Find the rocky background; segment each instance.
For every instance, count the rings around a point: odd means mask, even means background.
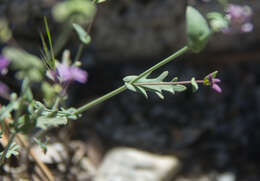
[[[260,22],[260,0],[255,0],[249,1],[233,1],[237,3],[245,3],[251,6],[254,12],[253,20],[254,28],[253,33],[228,36],[218,34],[212,37],[205,51],[197,55],[191,53],[180,58],[178,62],[166,66],[163,70],[169,70],[171,76],[178,76],[183,80],[189,79],[194,76],[199,78],[215,70],[219,70],[222,83],[223,93],[219,94],[203,87],[195,94],[190,91],[175,95],[166,94],[166,100],[162,101],[153,95],[147,100],[141,95],[128,92],[122,94],[94,108],[84,115],[82,119],[74,123],[68,128],[63,128],[52,132],[54,142],[60,142],[65,147],[54,145],[50,152],[51,157],[59,152],[65,153],[60,160],[58,155],[52,162],[41,159],[51,169],[58,180],[92,180],[101,181],[109,180],[113,181],[122,180],[127,181],[142,180],[212,181],[258,181],[260,177],[259,172],[260,130],[260,74],[259,70]],[[89,74],[89,82],[85,85],[75,84],[69,91],[73,95],[67,104],[80,105],[121,85],[121,79],[126,75],[139,73],[159,60],[185,45],[185,31],[184,12],[186,4],[191,4],[197,7],[204,13],[214,10],[222,10],[216,1],[180,0],[112,0],[99,6],[95,22],[91,34],[93,40],[91,45],[84,49],[83,63]],[[15,43],[32,53],[39,54],[40,43],[39,32],[42,28],[42,15],[48,16],[55,39],[63,31],[63,27],[52,19],[50,8],[59,1],[51,0],[31,0],[25,1],[19,0],[3,1],[0,6],[0,13],[7,18],[11,25]],[[74,55],[79,43],[75,34],[72,33],[65,48],[70,48]],[[0,171],[5,175],[17,174],[17,166],[15,171],[6,167]],[[18,165],[22,165],[22,161],[16,161]],[[34,163],[30,160],[29,164],[33,167]]]

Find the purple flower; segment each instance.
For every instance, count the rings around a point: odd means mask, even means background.
[[[222,91],[222,90],[217,83],[221,82],[221,80],[216,78],[213,78],[212,72],[210,75],[209,73],[208,79],[210,83],[211,88],[215,90],[216,92],[221,93]]]
[[[233,33],[244,33],[251,32],[253,29],[253,25],[250,21],[252,16],[252,9],[248,6],[242,6],[231,4],[230,3],[227,7],[226,12],[227,13],[226,16],[227,18],[230,22],[229,27],[222,30],[223,32],[228,34]]]
[[[88,76],[87,72],[83,70],[78,67],[74,66],[70,66],[64,63],[63,64],[59,64],[58,63],[56,72],[52,71],[47,73],[49,77],[50,77],[55,81],[59,80],[59,81],[63,83],[65,82],[69,83],[75,81],[82,83],[85,83],[87,80],[87,76]]]
[[[8,89],[7,85],[3,84],[5,83],[0,82],[0,96],[4,97],[8,97],[9,93],[9,87]]]
[[[10,64],[10,61],[6,58],[4,56],[0,56],[0,73],[3,74],[1,75],[6,74],[8,65]]]
[[[85,83],[87,80],[87,72],[75,66],[71,66],[64,64],[59,64],[57,67],[58,73],[61,80],[63,82],[77,81],[81,83]]]

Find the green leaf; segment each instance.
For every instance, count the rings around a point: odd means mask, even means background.
[[[178,77],[174,77],[171,81],[171,82],[175,82],[178,81]]]
[[[75,108],[71,108],[67,109],[61,108],[61,111],[58,112],[58,115],[61,117],[65,117],[71,120],[75,120],[79,118],[81,115],[76,115],[74,114],[77,109]]]
[[[148,96],[145,89],[140,86],[138,86],[136,87],[138,91],[144,95],[147,100],[148,98]]]
[[[45,155],[47,152],[47,145],[49,140],[48,136],[45,141],[46,142],[43,142],[40,140],[36,138],[32,139],[34,140],[36,144],[40,146],[44,153]]]
[[[157,80],[162,81],[168,76],[168,71],[164,71],[163,73],[158,76],[160,77],[157,77]]]
[[[50,127],[56,127],[62,125],[66,125],[67,123],[67,118],[63,117],[52,117],[42,116],[37,119],[36,127],[43,129],[46,129]]]
[[[168,82],[164,82],[164,80],[168,75],[168,71],[165,71],[158,76],[159,77],[153,78],[146,78],[150,75],[147,75],[144,77],[134,82],[133,82],[136,78],[138,76],[128,76],[123,79],[125,82],[126,87],[130,90],[134,91],[135,92],[137,91],[143,94],[146,98],[148,97],[146,91],[148,91],[156,93],[159,97],[159,98],[163,99],[165,97],[162,95],[163,91],[171,92],[169,93],[175,94],[175,92],[180,92],[186,90],[186,87],[182,85],[171,84],[172,82],[177,80],[177,78],[174,78],[172,81]]]
[[[61,23],[66,23],[70,22],[79,24],[84,25],[89,24],[93,19],[96,13],[96,4],[89,0],[68,0],[66,1],[59,1],[52,9],[52,14],[55,20]]]
[[[132,85],[132,84],[125,82],[126,87],[130,90],[136,92],[136,90],[135,86]]]
[[[17,110],[19,108],[20,104],[20,100],[17,99],[17,96],[14,92],[11,96],[11,99],[8,105],[6,106],[2,106],[2,108],[0,110],[0,122],[3,123],[4,123],[4,118],[10,118],[11,116],[12,111]]]
[[[194,92],[196,92],[199,88],[199,87],[194,77],[191,79],[191,83],[193,91]]]
[[[78,24],[73,24],[73,26],[77,33],[79,38],[80,39],[82,43],[87,44],[89,44],[91,42],[91,38],[85,30]]]
[[[101,3],[106,2],[106,0],[95,0],[96,3]]]
[[[16,78],[20,79],[18,80],[22,80],[26,77],[28,77],[31,81],[38,82],[42,80],[43,79],[44,71],[44,66],[42,62],[38,57],[31,54],[21,49],[11,47],[7,47],[3,49],[3,52],[4,56],[11,60],[12,64],[11,63],[12,68],[18,71],[16,74]]]
[[[182,92],[186,90],[188,88],[186,86],[182,85],[174,85],[173,87],[174,91],[178,92]]]
[[[158,96],[159,98],[164,99],[164,96],[159,92],[155,92]]]
[[[137,76],[133,75],[129,76],[127,76],[123,78],[123,81],[126,82],[131,82],[137,78]]]
[[[206,45],[208,42],[209,37],[211,33],[211,31],[205,19],[200,13],[199,11],[194,8],[190,6],[188,6],[186,10],[186,30],[187,36],[188,46],[194,53],[198,53],[203,50]]]
[[[18,149],[19,151],[20,146],[13,142],[10,146],[5,156],[6,159],[7,157],[7,159],[11,157],[13,154],[15,156],[19,154]],[[3,153],[3,152],[1,152],[0,155],[1,158]]]
[[[23,98],[30,102],[33,100],[33,96],[32,92],[30,88],[30,82],[28,78],[25,78],[23,81],[21,91]]]
[[[44,19],[45,30],[47,34],[50,50],[50,51],[48,50],[47,43],[46,43],[44,38],[42,34],[40,34],[41,40],[42,40],[42,44],[44,52],[43,55],[42,55],[45,62],[48,66],[50,68],[53,70],[55,70],[56,69],[55,64],[55,60],[54,53],[53,49],[51,36],[48,24],[47,19],[45,16]]]

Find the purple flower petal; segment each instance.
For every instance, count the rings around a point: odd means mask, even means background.
[[[85,83],[87,80],[87,72],[75,66],[70,66],[66,64],[62,63],[64,64],[59,64],[58,63],[56,72],[50,71],[47,72],[47,76],[49,76],[52,80],[56,81],[59,80],[59,81],[64,83],[65,82],[69,82],[76,81],[81,83]]]
[[[213,81],[213,83],[217,83],[221,82],[221,80],[217,78],[214,78]]]
[[[213,84],[212,87],[216,92],[221,93],[222,91],[222,90],[217,84]]]
[[[10,63],[10,61],[6,58],[4,56],[0,56],[0,73],[3,74],[6,72],[7,68]]]
[[[253,29],[253,24],[251,23],[246,23],[242,25],[241,28],[241,32],[243,33],[247,33],[252,31]]]
[[[59,71],[59,77],[61,80],[61,82],[65,82],[70,81],[73,79],[71,74],[70,67],[67,65],[63,64],[59,64],[57,67],[58,73]]]
[[[81,83],[85,83],[87,80],[87,72],[80,69],[81,68],[75,67],[71,67],[71,73],[73,77],[73,79]]]
[[[242,6],[231,4],[229,4],[226,11],[227,14],[226,15],[227,18],[230,22],[229,27],[222,30],[224,34],[225,33],[227,34],[236,33],[247,33],[252,31],[253,30],[253,26],[250,22],[252,15],[252,9],[248,6]]]

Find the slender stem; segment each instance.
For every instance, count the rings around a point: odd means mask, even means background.
[[[76,110],[73,114],[76,115],[81,113],[98,104],[103,102],[108,99],[126,90],[128,88],[124,85],[108,93],[101,97],[96,99],[85,105],[84,105]],[[160,62],[142,73],[135,79],[130,83],[133,83],[137,81],[148,74],[159,68],[167,63],[168,63],[184,53],[190,49],[186,46],[184,47],[178,51]]]
[[[84,45],[85,44],[81,43],[77,52],[75,59],[75,61],[79,61],[81,55],[84,47]]]
[[[75,58],[74,61],[79,61],[80,58],[84,47],[84,44],[82,43],[81,42]],[[92,28],[95,18],[95,16],[89,25],[88,24],[87,30],[87,32],[89,35]],[[95,0],[94,4],[96,2]]]
[[[16,131],[14,132],[13,132],[8,140],[8,143],[4,150],[3,154],[1,155],[0,164],[1,165],[4,163],[6,155],[9,149],[12,144],[17,133]]]
[[[178,85],[191,84],[191,81],[180,81],[178,82],[153,82],[139,83],[134,83],[134,85],[142,85],[140,86],[145,85]],[[196,80],[196,83],[204,83],[204,80]]]
[[[57,110],[60,102],[61,100],[61,99],[60,95],[58,95],[52,108],[52,110]]]
[[[155,65],[150,68],[142,73],[135,79],[131,82],[129,83],[133,83],[137,81],[143,77],[147,75],[157,69],[168,63],[173,60],[179,56],[183,54],[189,50],[188,46],[186,46],[184,47],[168,57]]]
[[[96,99],[89,103],[77,109],[74,113],[76,115],[81,113],[87,110],[93,106],[94,106],[105,101],[106,100],[124,91],[127,89],[125,85],[123,86],[122,86],[108,93],[101,97]]]

